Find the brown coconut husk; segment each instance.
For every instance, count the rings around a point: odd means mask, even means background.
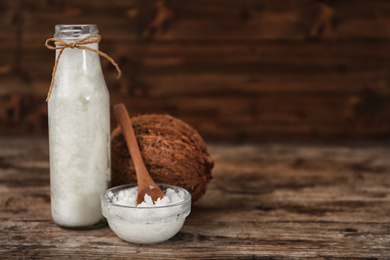
[[[212,177],[211,173],[214,163],[208,152],[205,144],[203,140],[196,130],[177,118],[167,115],[144,115],[132,118],[132,123],[139,147],[145,164],[151,176],[156,183],[161,183],[173,185],[185,188],[191,193],[193,202],[197,201],[205,192],[208,184]],[[111,151],[112,171],[111,182],[113,186],[137,182],[135,170],[124,138],[118,126],[111,134]]]

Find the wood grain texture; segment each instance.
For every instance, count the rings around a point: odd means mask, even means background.
[[[192,211],[180,232],[170,240],[160,244],[147,246],[133,245],[122,241],[107,227],[90,231],[72,231],[59,228],[51,221],[50,206],[48,144],[45,139],[10,139],[0,138],[0,258],[13,259],[43,259],[47,258],[72,259],[76,258],[101,259],[121,259],[126,258],[149,259],[233,259],[388,259],[390,255],[390,163],[388,159],[390,143],[386,141],[370,142],[319,143],[269,142],[237,145],[229,144],[209,144],[208,148],[216,163],[212,181],[204,197],[192,207]]]
[[[83,1],[6,0],[0,2],[0,72],[0,135],[47,135],[47,108],[44,102],[54,62],[54,53],[46,49],[42,43],[54,34],[54,25],[60,23],[96,23],[103,38],[99,48],[114,58],[122,69],[123,77],[117,82],[115,71],[108,61],[101,60],[112,103],[125,103],[133,115],[149,113],[167,113],[184,120],[195,127],[207,139],[234,140],[254,140],[274,137],[293,138],[342,138],[349,137],[369,138],[390,135],[389,82],[390,2],[386,0],[322,1],[300,0],[271,1],[265,0],[213,0],[174,0],[164,1],[141,0]]]

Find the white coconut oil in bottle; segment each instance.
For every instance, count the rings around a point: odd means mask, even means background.
[[[52,92],[48,101],[50,164],[51,211],[54,222],[61,227],[77,229],[90,229],[105,225],[105,220],[101,213],[100,197],[109,186],[110,178],[110,131],[109,94],[103,76],[99,54],[88,50],[76,48],[65,48],[59,60]],[[97,25],[56,25],[54,38],[67,43],[73,42],[98,33]],[[98,49],[98,42],[84,45],[93,49]],[[60,50],[56,50],[57,59]]]

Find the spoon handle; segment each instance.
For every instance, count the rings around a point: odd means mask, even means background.
[[[139,187],[143,187],[152,181],[154,183],[147,170],[142,158],[136,138],[132,125],[131,120],[128,114],[126,107],[121,103],[114,105],[113,109],[118,122],[120,126],[131,155],[134,166],[136,172],[138,184]]]

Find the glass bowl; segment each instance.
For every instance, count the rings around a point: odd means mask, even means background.
[[[122,190],[138,186],[135,184],[129,184],[127,185],[117,186],[107,190],[101,197],[101,201],[102,215],[106,218],[109,225],[112,230],[117,236],[126,241],[137,244],[153,244],[162,242],[167,240],[174,236],[182,227],[186,218],[190,214],[191,208],[191,196],[189,192],[183,188],[175,186],[163,184],[158,184],[164,193],[169,188],[173,189],[177,192],[182,192],[184,195],[184,200],[177,203],[163,206],[143,207],[136,207],[119,205],[112,202],[112,195],[117,193]]]

